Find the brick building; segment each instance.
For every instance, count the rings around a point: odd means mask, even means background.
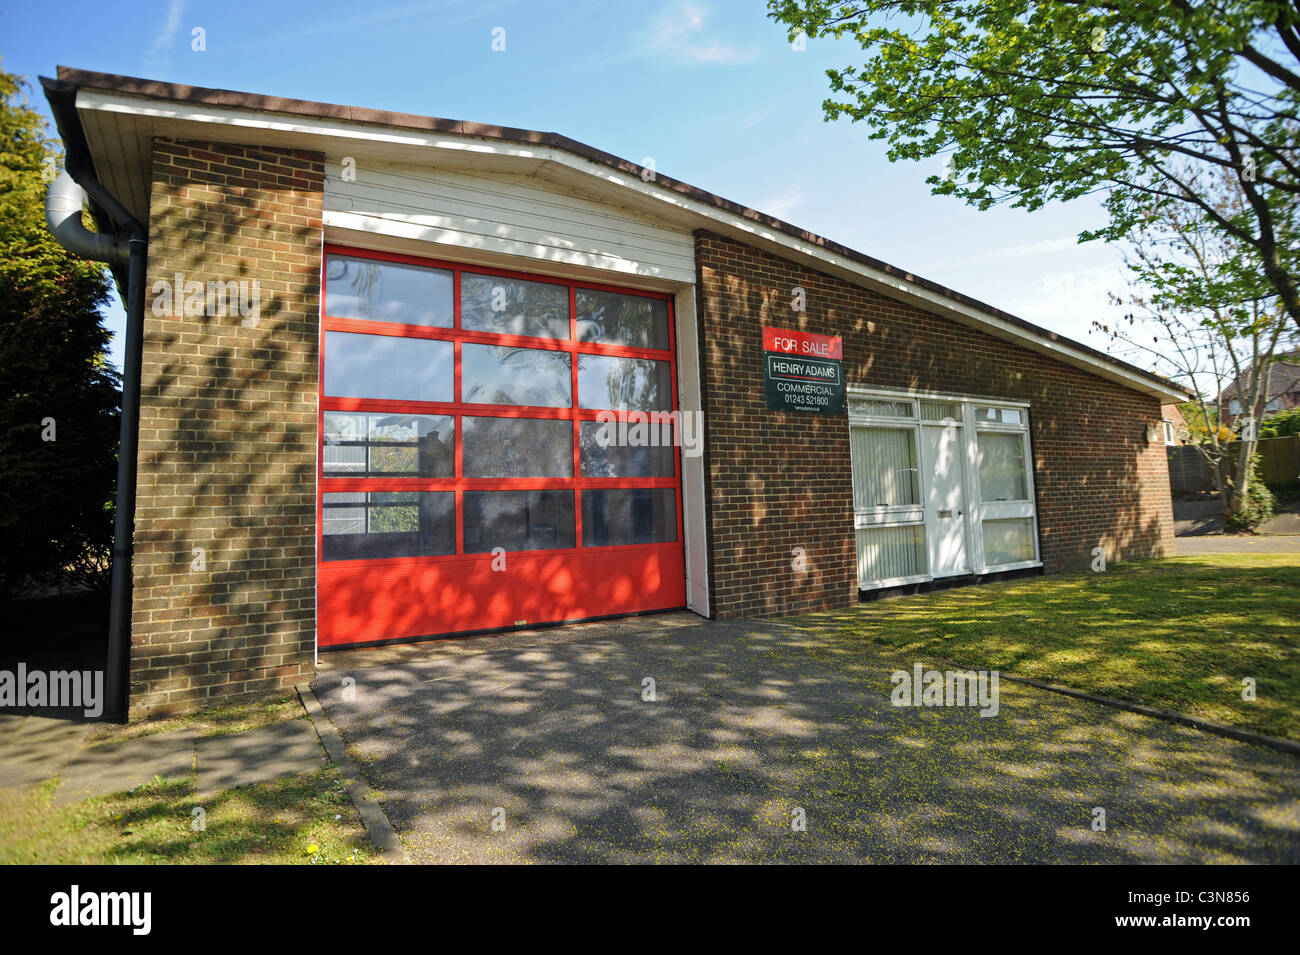
[[[148,714],[281,690],[312,675],[317,650],[669,609],[722,618],[843,607],[883,592],[1086,567],[1100,546],[1112,562],[1170,554],[1173,529],[1160,404],[1184,397],[1173,384],[964,296],[773,218],[557,135],[60,69],[46,84],[70,157],[82,156],[97,181],[148,229],[147,298],[143,321],[130,655],[131,713]]]
[[[1257,420],[1263,420],[1272,414],[1293,410],[1300,406],[1300,352],[1292,351],[1278,355],[1266,370],[1267,376],[1265,392],[1261,397],[1261,404],[1253,413]],[[1225,386],[1215,402],[1221,423],[1231,428],[1240,418],[1250,416],[1253,410],[1242,405],[1249,405],[1252,388],[1251,383],[1251,368],[1241,376],[1246,380],[1234,379]],[[1241,394],[1244,390],[1247,394],[1243,400]]]

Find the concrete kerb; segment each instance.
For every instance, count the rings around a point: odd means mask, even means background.
[[[323,710],[310,685],[302,683],[295,688],[329,757],[339,768],[347,792],[358,812],[372,842],[380,851],[381,858],[390,864],[410,865],[412,861],[378,802],[369,795],[369,787],[346,752],[342,738]]]
[[[1044,690],[1095,703],[1125,710],[1149,717],[1187,726],[1201,731],[1247,743],[1266,747],[1300,758],[1300,743],[1205,720],[1174,711],[1164,710],[1050,684],[1039,680],[1000,673],[1000,679],[1028,685]]]
[[[1108,696],[1101,696],[1081,690],[1071,690],[1069,686],[1059,686],[1029,677],[1019,677],[1006,673],[998,672],[998,678],[1030,686],[1093,703],[1099,703],[1105,707],[1112,707],[1167,722],[1172,722],[1243,743],[1249,743],[1253,746],[1265,746],[1292,756],[1300,756],[1300,743],[1268,735],[1204,720],[1168,709],[1159,709]],[[775,620],[763,620],[764,624],[770,624],[794,630],[803,630],[796,624],[788,624]],[[948,660],[942,660],[949,669],[968,670],[972,667],[959,667]]]
[[[1152,718],[1187,726],[1208,733],[1250,744],[1267,747],[1300,758],[1300,743],[1205,720],[1174,711],[1159,709],[1044,682],[1040,680],[1012,675],[999,671],[999,679],[1031,686],[1043,690],[1098,704],[1121,709]],[[798,625],[772,620],[763,620],[762,622],[794,630],[803,630]],[[953,670],[966,671],[972,668],[958,666],[948,661],[940,661]]]

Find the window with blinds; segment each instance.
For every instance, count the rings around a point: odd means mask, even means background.
[[[923,524],[862,528],[856,531],[859,580],[876,582],[905,579],[925,575],[927,571],[926,544]]]
[[[920,501],[919,476],[917,465],[915,430],[910,428],[866,427],[853,427],[850,433],[855,509],[917,505]]]
[[[910,400],[863,400],[850,403],[850,438],[859,583],[875,583],[923,578],[927,573],[926,544],[915,403]]]

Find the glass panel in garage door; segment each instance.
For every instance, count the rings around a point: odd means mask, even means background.
[[[463,473],[465,477],[489,478],[571,477],[573,472],[572,422],[568,420],[464,416],[462,420],[463,440]]]
[[[568,352],[516,347],[465,343],[462,347],[462,401],[479,404],[567,407],[572,404],[571,357]]]
[[[636,489],[587,490],[582,494],[584,546],[630,545],[675,541],[677,531],[675,493],[671,488],[640,488]]]
[[[325,412],[324,417],[323,471],[326,476],[381,477],[454,477],[454,418],[448,415],[377,414],[338,412]]]
[[[507,551],[526,551],[575,547],[574,494],[568,490],[505,490],[501,491],[465,491],[463,499],[465,553],[490,553],[497,547]]]
[[[581,341],[656,349],[669,349],[669,327],[667,301],[593,290],[579,289],[576,293],[576,305],[578,336]]]
[[[618,422],[580,421],[581,474],[585,477],[619,478],[642,477],[670,477],[674,475],[676,452],[674,426],[671,419],[667,422],[629,422],[627,428],[634,428],[639,424],[643,427],[644,441],[633,442],[626,440],[618,442]]]
[[[357,319],[448,328],[453,326],[453,275],[451,271],[360,258],[332,255],[327,258],[324,310],[327,317]]]
[[[586,409],[595,409],[670,410],[674,402],[669,383],[671,375],[669,362],[604,355],[580,354],[578,375],[579,407]]]
[[[570,330],[568,286],[463,272],[461,282],[462,327],[467,330],[491,332],[513,335],[559,339],[568,338]]]
[[[442,492],[363,492],[327,493],[323,495],[323,557],[325,561],[427,556],[455,553],[454,494]]]
[[[384,335],[326,331],[323,391],[326,396],[433,402],[451,402],[453,397],[453,344],[447,341]]]

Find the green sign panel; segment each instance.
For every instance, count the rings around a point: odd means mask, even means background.
[[[845,393],[842,364],[841,339],[776,329],[764,329],[764,379],[767,410],[829,414],[845,414]]]

